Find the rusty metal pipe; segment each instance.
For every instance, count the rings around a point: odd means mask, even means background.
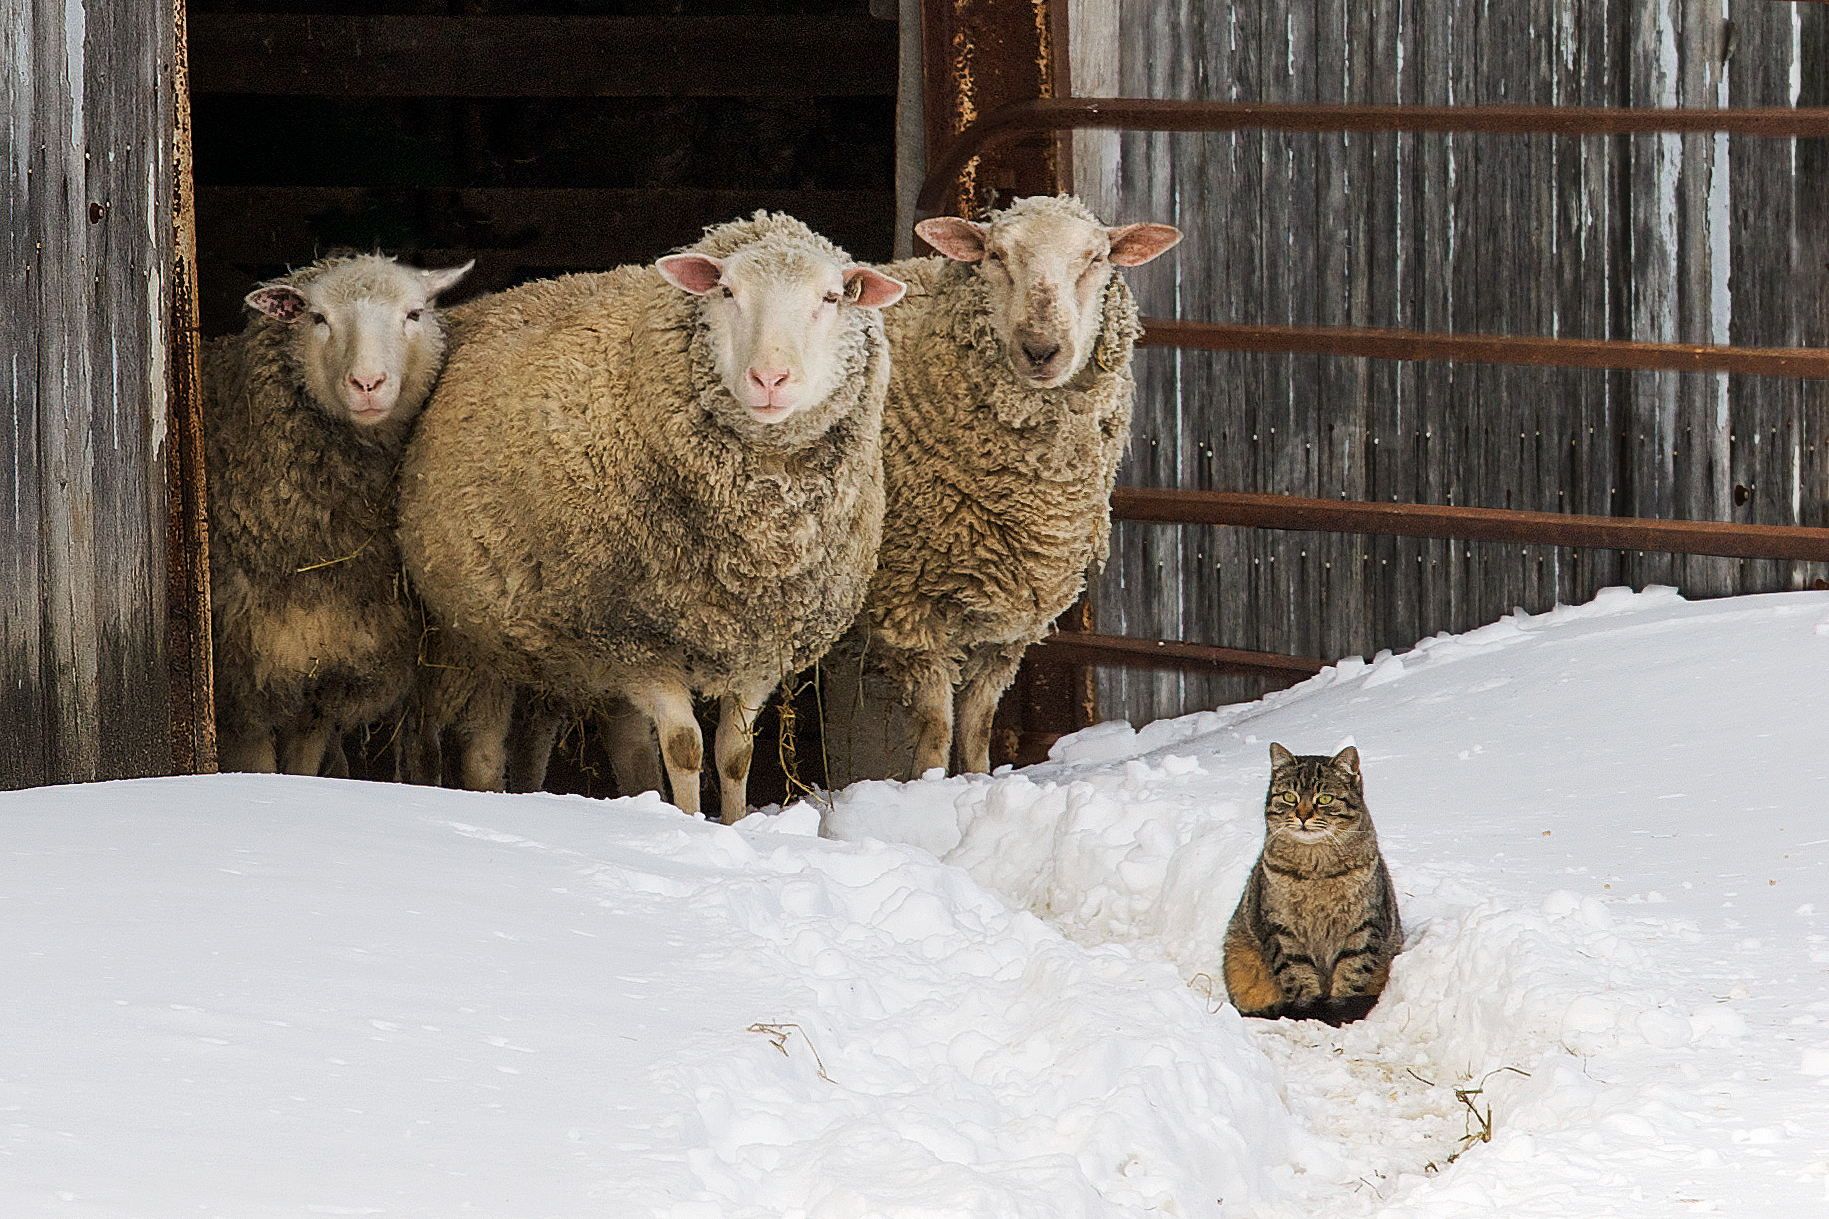
[[[1596,516],[1467,507],[1305,498],[1271,494],[1166,489],[1118,488],[1112,496],[1113,519],[1142,522],[1260,527],[1285,530],[1497,542],[1758,559],[1829,563],[1829,528]]]
[[[1205,133],[1254,129],[1321,134],[1340,133],[1484,134],[1586,136],[1673,133],[1723,133],[1760,138],[1829,137],[1829,108],[1676,108],[1473,106],[1449,107],[1187,101],[1125,98],[1043,98],[1004,105],[966,127],[930,169],[916,202],[919,215],[932,215],[942,204],[949,186],[972,160],[999,144],[1033,134],[1088,129]]]
[[[1096,665],[1274,676],[1296,681],[1314,675],[1329,663],[1320,659],[1227,648],[1207,644],[1151,640],[1071,630],[1048,637],[1036,648],[1037,658],[1048,663],[1067,665]]]
[[[1224,351],[1530,366],[1721,373],[1829,380],[1829,349],[1716,346],[1591,339],[1528,337],[1475,334],[1464,335],[1385,329],[1219,323],[1147,318],[1140,346]]]

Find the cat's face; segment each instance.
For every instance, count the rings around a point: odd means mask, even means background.
[[[1360,828],[1366,814],[1358,751],[1351,745],[1333,757],[1294,755],[1276,743],[1271,745],[1272,772],[1265,810],[1267,833],[1272,836],[1285,834],[1306,842],[1320,841]]]

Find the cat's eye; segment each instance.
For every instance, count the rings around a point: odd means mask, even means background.
[[[1324,793],[1317,796],[1315,802],[1317,806],[1326,806],[1332,804],[1335,800],[1335,796]]]
[[[1292,805],[1298,803],[1298,795],[1294,790],[1282,792],[1281,798],[1284,803]]]

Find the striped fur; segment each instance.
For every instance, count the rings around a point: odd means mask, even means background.
[[[1360,1019],[1369,1012],[1387,983],[1391,961],[1403,943],[1397,900],[1365,802],[1358,753],[1350,746],[1334,757],[1292,755],[1280,745],[1271,744],[1272,773],[1266,805],[1266,842],[1227,929],[1223,976],[1232,1002],[1244,1016],[1319,1019],[1336,1025]]]

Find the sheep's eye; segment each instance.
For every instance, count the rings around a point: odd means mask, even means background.
[[[1319,806],[1326,806],[1332,804],[1335,800],[1335,796],[1324,793],[1317,796],[1315,803]]]
[[[993,250],[988,252],[987,257],[989,261],[1001,263],[1004,259],[1003,253],[999,251]]]
[[[721,296],[725,299],[732,299],[734,295],[733,291],[727,286],[720,286],[720,290]]]
[[[1282,793],[1281,798],[1284,803],[1292,805],[1298,803],[1298,796],[1295,791],[1290,790]]]
[[[328,320],[324,314],[313,310],[309,315],[314,324],[321,325],[328,325]]]
[[[829,292],[823,297],[825,304],[838,304],[841,298],[839,293],[835,292]]]
[[[423,310],[419,309],[414,309],[407,312],[406,316],[406,320],[410,322],[416,322],[420,320]]]

